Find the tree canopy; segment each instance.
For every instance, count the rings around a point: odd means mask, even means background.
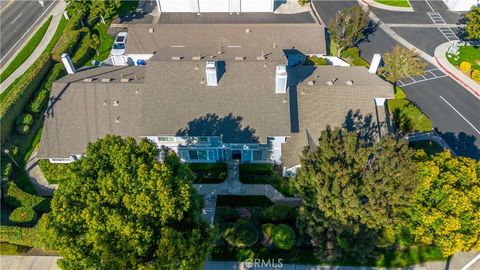
[[[192,175],[188,168],[181,163],[174,153],[165,153],[163,162],[158,161],[160,152],[153,144],[146,140],[138,142],[131,138],[123,139],[117,136],[108,136],[94,143],[88,144],[86,155],[71,165],[72,177],[61,183],[52,200],[50,213],[43,233],[46,246],[59,252],[62,257],[58,264],[64,269],[201,269],[206,258],[212,248],[214,235],[213,229],[200,219],[202,201],[191,185]]]
[[[446,257],[460,251],[468,251],[472,249],[480,250],[480,161],[462,157],[452,157],[450,152],[446,151],[425,159],[419,166],[421,179],[420,187],[416,196],[415,203],[410,212],[414,234],[418,240],[426,244],[434,244],[440,247]]]
[[[465,30],[468,39],[480,40],[480,7],[472,7],[472,8],[469,12],[465,14],[466,25]]]
[[[391,51],[383,55],[384,66],[379,69],[379,74],[385,77],[385,79],[393,83],[399,80],[409,76],[415,76],[424,74],[424,69],[426,65],[414,52],[403,47],[397,44]]]
[[[395,140],[388,136],[383,136],[378,142],[372,143],[362,137],[360,133],[352,132],[337,128],[333,129],[328,128],[322,132],[315,151],[305,150],[301,162],[302,167],[298,170],[295,186],[303,202],[299,215],[299,219],[305,230],[312,237],[312,243],[318,250],[321,257],[332,259],[340,255],[342,250],[348,251],[349,255],[361,260],[369,256],[383,230],[393,230],[396,225],[403,224],[406,218],[405,209],[412,205],[412,199],[415,192],[416,170],[416,165],[412,158],[414,153],[405,142]]]
[[[339,57],[344,49],[355,46],[361,41],[365,38],[364,30],[369,26],[370,21],[368,15],[370,13],[359,6],[357,6],[347,9],[343,9],[337,12],[335,19],[330,22],[328,30],[330,34],[331,39],[338,45],[338,55]]]

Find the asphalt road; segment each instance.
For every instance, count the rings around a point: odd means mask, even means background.
[[[2,9],[0,15],[0,33],[1,37],[0,42],[0,64],[3,65],[11,57],[12,57],[22,44],[28,37],[39,25],[42,20],[54,6],[57,3],[53,1],[44,1],[44,7],[42,7],[38,1],[14,1],[10,3],[2,5]]]
[[[417,104],[428,116],[431,120],[435,129],[453,149],[457,154],[480,159],[480,100],[449,77],[445,77],[408,85],[404,87],[408,99]],[[433,49],[440,44],[447,41],[436,28],[421,29],[417,28],[392,28],[398,34],[429,54],[433,55]],[[426,13],[431,11],[427,3],[422,1],[410,1],[417,11],[413,13],[393,12],[375,9],[372,11],[386,23],[409,23],[429,24],[433,23]],[[368,36],[368,40],[363,42],[359,46],[362,57],[370,62],[374,53],[382,54],[388,51],[398,43],[382,30],[378,28]],[[333,19],[338,10],[356,5],[357,1],[326,1],[318,0],[313,3],[325,23]],[[462,14],[448,12],[442,3],[429,1],[434,10],[440,12],[447,23],[456,23]]]

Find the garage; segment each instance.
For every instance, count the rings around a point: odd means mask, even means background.
[[[249,12],[273,12],[274,4],[274,0],[156,0],[160,10],[160,12],[185,12],[190,13],[207,12],[224,12],[228,13]]]

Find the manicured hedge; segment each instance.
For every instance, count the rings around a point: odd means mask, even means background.
[[[12,207],[16,208],[21,207],[26,207],[31,208],[39,212],[46,213],[50,212],[50,198],[43,197],[30,194],[23,191],[13,182],[8,182],[6,185],[5,202]]]
[[[393,122],[396,127],[401,129],[403,132],[426,131],[432,131],[432,124],[429,118],[413,103],[406,99],[392,99],[387,101],[389,110],[390,110],[393,116]]]
[[[276,226],[273,228],[273,233],[272,240],[274,245],[279,248],[284,250],[288,250],[290,249],[294,246],[295,242],[295,233],[293,229],[289,226],[285,224],[281,224]]]
[[[268,207],[274,204],[272,201],[265,196],[246,196],[224,195],[220,195],[218,196],[217,197],[217,201],[216,206],[219,207]]]
[[[242,248],[252,246],[257,242],[258,238],[258,232],[257,230],[250,220],[240,219],[233,226],[229,227],[223,232],[223,236],[226,241],[231,245],[235,247]]]
[[[21,114],[17,119],[16,124],[19,125],[31,125],[33,122],[33,118],[31,114]]]
[[[42,172],[47,180],[49,184],[55,184],[66,181],[67,180],[71,177],[71,172],[69,168],[69,164],[58,164],[50,163],[49,160],[45,160],[41,159],[43,160],[39,160],[38,165],[39,165]]]
[[[82,33],[81,35],[81,39],[79,43],[78,47],[73,58],[72,57],[72,61],[76,68],[82,67],[83,66],[94,56],[95,52],[96,51],[92,49],[91,44],[91,40],[90,33],[89,29],[85,27],[80,30],[78,30]]]
[[[13,210],[9,217],[9,221],[13,223],[27,224],[31,224],[35,221],[37,216],[35,211],[33,209],[26,207],[18,207]]]
[[[296,210],[288,206],[279,204],[276,204],[264,209],[262,212],[262,220],[265,221],[277,223],[282,222],[290,222],[294,223],[296,218]]]
[[[25,135],[29,133],[30,131],[30,126],[26,125],[20,125],[18,126],[17,126],[16,130],[21,134]]]
[[[2,143],[4,142],[6,137],[10,134],[12,128],[16,120],[30,100],[32,96],[39,87],[53,63],[52,60],[48,54],[42,54],[26,72],[22,76],[18,82],[13,87],[9,94],[2,99],[0,103],[0,122],[2,123],[1,136]]]
[[[227,164],[225,163],[203,164],[205,163],[190,163],[189,166],[196,176],[194,183],[221,183],[226,179],[227,175]]]
[[[273,172],[273,165],[271,164],[241,164],[239,170],[240,168],[240,175],[244,174],[271,175]]]
[[[43,215],[38,223],[33,227],[6,226],[0,226],[0,238],[2,242],[5,242],[18,245],[29,247],[43,248],[43,246],[39,239],[40,235],[40,230],[41,224],[45,222],[46,215]]]

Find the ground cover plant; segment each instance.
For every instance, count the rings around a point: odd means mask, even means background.
[[[410,2],[409,4],[408,0],[374,0],[374,1],[379,3],[385,5],[396,7],[410,7]]]

